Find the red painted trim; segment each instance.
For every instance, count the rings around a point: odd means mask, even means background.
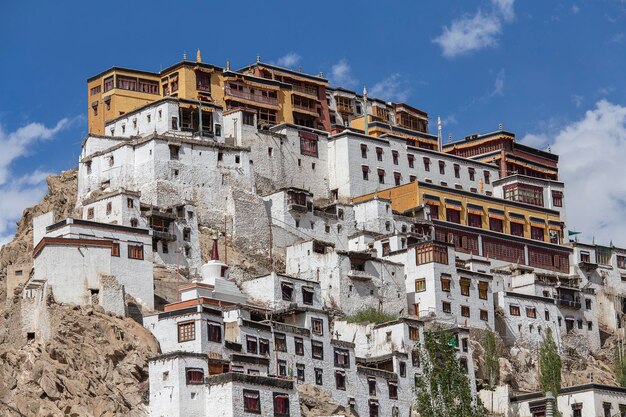
[[[110,240],[84,239],[65,238],[49,237],[44,237],[37,245],[33,250],[33,258],[37,257],[41,251],[44,247],[49,245],[60,246],[74,246],[78,247],[83,246],[88,246],[107,247],[112,248],[114,241]]]

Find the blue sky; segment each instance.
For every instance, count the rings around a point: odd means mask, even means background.
[[[0,144],[6,150],[0,154],[0,244],[9,237],[24,207],[37,201],[45,191],[44,174],[75,167],[86,128],[86,78],[114,65],[155,71],[180,60],[185,50],[192,59],[199,47],[205,61],[224,66],[228,58],[236,68],[250,64],[259,53],[264,61],[285,64],[313,73],[323,72],[330,80],[358,90],[366,83],[371,94],[392,100],[403,100],[430,113],[432,121],[440,114],[444,122],[444,135],[459,139],[468,134],[492,131],[501,123],[528,144],[550,148],[562,156],[562,178],[567,181],[568,224],[585,232],[584,238],[626,245],[626,228],[621,221],[626,213],[626,168],[622,167],[626,152],[626,1],[617,0],[524,2],[512,0],[459,1],[353,2],[308,2],[276,1],[130,2],[126,1],[90,2],[4,2],[0,7],[0,78]]]

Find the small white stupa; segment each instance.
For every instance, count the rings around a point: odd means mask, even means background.
[[[228,279],[228,275],[229,269],[226,263],[220,261],[217,242],[218,239],[216,235],[213,239],[213,243],[211,251],[211,259],[201,267],[201,276],[193,281],[195,283],[181,290],[181,301],[185,301],[193,299],[206,298],[237,304],[246,304],[247,298],[239,289],[236,284]]]

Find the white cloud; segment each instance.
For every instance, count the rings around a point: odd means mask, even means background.
[[[493,15],[484,15],[480,10],[472,17],[466,17],[453,21],[450,27],[444,27],[441,35],[433,41],[441,46],[444,57],[451,58],[485,48],[497,45],[497,37],[501,32],[501,24],[499,19]]]
[[[301,56],[294,52],[290,52],[285,55],[281,57],[277,60],[277,65],[284,67],[290,68],[299,63]]]
[[[571,9],[572,13],[577,14],[579,13],[580,9],[577,5],[573,4],[575,5],[572,5]]]
[[[357,83],[357,81],[352,74],[350,66],[346,59],[342,59],[332,66],[330,74],[330,79],[335,86],[339,86],[349,88],[354,87]]]
[[[494,88],[491,94],[491,96],[501,96],[504,94],[505,80],[505,71],[506,70],[502,69],[497,73],[494,83]]]
[[[550,143],[551,150],[560,156],[559,165],[560,177],[565,183],[565,192],[567,207],[567,223],[569,228],[583,232],[583,238],[588,241],[595,237],[597,243],[607,244],[611,241],[622,247],[626,246],[626,181],[623,180],[626,173],[624,162],[626,158],[626,107],[602,100],[597,103],[595,108],[586,112],[583,118],[565,126],[553,134],[527,135],[522,142],[529,145],[536,143],[544,146]]]
[[[450,26],[443,26],[443,32],[432,41],[438,44],[442,49],[443,56],[447,58],[452,58],[489,47],[495,47],[498,43],[498,37],[502,31],[502,21],[509,22],[513,20],[515,16],[514,7],[514,0],[492,0],[493,10],[486,13],[478,9],[474,15],[467,15],[452,21]]]
[[[544,133],[540,133],[536,134],[527,134],[519,141],[525,145],[540,149],[545,149],[548,145],[551,139],[551,135]]]
[[[70,119],[64,118],[57,123],[53,128],[48,128],[39,123],[31,123],[25,126],[18,128],[16,131],[7,133],[0,125],[0,149],[3,149],[0,153],[0,185],[4,184],[8,178],[10,165],[15,159],[28,154],[32,144],[38,141],[51,139],[56,133],[65,128],[70,124]]]
[[[502,15],[505,20],[509,21],[513,20],[515,16],[514,7],[514,0],[492,0],[492,2],[498,12]]]
[[[373,97],[379,98],[387,101],[404,102],[408,99],[409,94],[409,90],[404,79],[397,73],[395,73],[378,82],[368,89],[368,93]]]
[[[607,87],[602,87],[597,90],[597,95],[604,97],[610,95],[614,90],[614,88],[610,86],[605,86]]]
[[[63,118],[51,129],[39,123],[31,123],[11,132],[7,132],[0,125],[0,146],[2,150],[0,157],[0,246],[12,239],[14,222],[20,218],[24,209],[38,202],[45,193],[47,188],[45,181],[47,173],[37,169],[29,173],[16,177],[11,170],[13,162],[19,158],[29,154],[36,143],[42,141],[51,140],[60,131],[68,127],[71,123],[71,119]]]
[[[455,114],[450,114],[442,119],[442,126],[444,127],[448,125],[454,125],[458,123]]]
[[[575,95],[572,95],[572,102],[574,103],[576,107],[580,107],[581,106],[585,96],[573,94]]]

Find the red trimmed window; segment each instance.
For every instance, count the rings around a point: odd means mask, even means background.
[[[198,368],[193,368],[195,369],[187,369],[186,372],[186,382],[188,385],[193,384],[202,384],[204,381],[204,372],[203,370]]]
[[[274,415],[277,417],[289,417],[289,399],[288,395],[284,394],[280,394],[274,393]]]
[[[244,411],[248,412],[259,413],[261,412],[260,396],[259,391],[248,390],[244,389],[243,391],[244,405]]]

